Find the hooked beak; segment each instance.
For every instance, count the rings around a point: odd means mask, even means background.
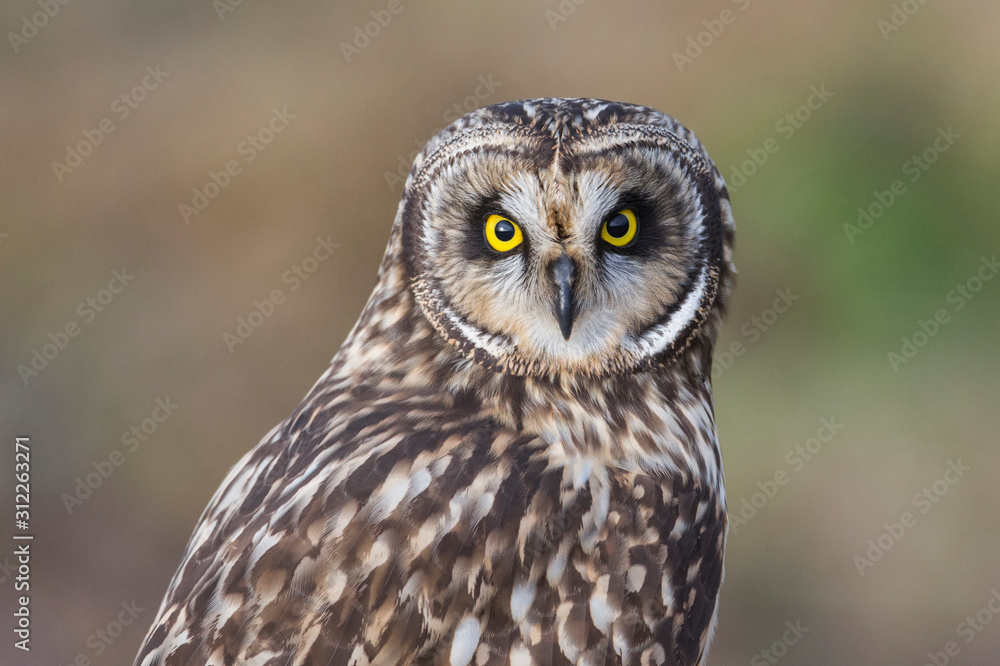
[[[555,308],[556,318],[559,324],[561,332],[566,341],[570,338],[574,318],[572,285],[575,275],[575,266],[571,258],[564,252],[552,265],[552,273],[557,289]]]

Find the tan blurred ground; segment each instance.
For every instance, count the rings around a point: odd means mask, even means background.
[[[982,259],[1000,252],[996,207],[1000,7],[990,1],[899,3],[917,11],[885,39],[877,21],[892,19],[893,3],[772,2],[510,3],[408,2],[348,63],[342,48],[387,2],[270,4],[245,2],[220,16],[209,0],[174,3],[94,0],[65,4],[25,43],[0,45],[0,413],[3,557],[9,557],[14,435],[29,434],[34,446],[33,650],[28,657],[11,648],[12,577],[0,570],[0,664],[130,663],[199,514],[231,464],[295,406],[335,352],[368,296],[400,193],[391,174],[460,107],[534,96],[591,96],[647,104],[671,113],[698,133],[727,177],[768,144],[767,160],[732,193],[738,226],[739,287],[719,350],[743,344],[715,381],[731,511],[783,470],[787,482],[732,536],[712,664],[769,663],[760,654],[797,621],[810,629],[779,659],[782,664],[922,664],[956,640],[955,665],[994,664],[1000,651],[1000,618],[968,636],[958,624],[981,610],[1000,583],[998,352],[1000,280],[989,281],[959,309],[948,292],[975,276]],[[222,337],[276,288],[287,297],[231,354]],[[917,522],[861,577],[853,561],[909,510]],[[887,357],[942,308],[950,316],[915,357],[895,372]],[[73,321],[80,331],[26,387],[17,369]],[[117,449],[125,461],[69,514],[63,498]],[[864,233],[850,239],[844,229],[899,178],[906,189]],[[949,127],[961,137],[914,181],[903,165]],[[232,159],[240,169],[188,225],[178,210],[224,170]],[[52,168],[106,117],[115,126],[70,173]],[[17,0],[0,8],[2,32],[20,34],[40,5]],[[971,469],[937,501],[913,502],[958,459]],[[676,58],[726,11],[727,23],[680,72]],[[99,312],[87,304],[123,269],[135,278]],[[109,644],[98,635],[131,602],[144,611]],[[798,453],[830,418],[843,427],[807,460]],[[832,95],[803,122],[781,121],[824,86]],[[277,109],[285,125],[261,151],[243,142],[270,122]],[[127,432],[152,425],[156,399],[178,406],[143,442]],[[306,266],[317,240],[328,236],[340,246],[331,259]],[[795,297],[786,313],[769,315],[778,289]],[[294,291],[294,266],[316,269]]]

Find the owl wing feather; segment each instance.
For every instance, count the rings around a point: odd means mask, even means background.
[[[706,643],[721,576],[725,515],[718,497],[694,481],[553,462],[548,446],[533,435],[515,432],[477,415],[476,409],[442,408],[438,398],[415,395],[365,395],[363,389],[316,395],[251,451],[228,476],[203,515],[136,661],[139,665],[192,666],[196,664],[562,664],[697,664]]]

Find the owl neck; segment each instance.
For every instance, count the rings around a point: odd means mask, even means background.
[[[710,347],[690,350],[674,364],[646,372],[599,378],[567,375],[553,378],[513,378],[500,383],[502,388],[491,393],[483,406],[492,410],[495,418],[517,429],[535,433],[550,445],[552,458],[585,458],[608,467],[647,473],[672,474],[704,480],[712,486],[721,485],[721,458],[717,440],[711,386],[698,368],[710,366]]]
[[[592,377],[566,374],[541,378],[505,375],[485,368],[464,357],[433,328],[412,298],[403,272],[384,266],[377,289],[323,380],[349,386],[361,378],[368,387],[377,384],[383,391],[401,394],[442,395],[442,408],[473,411],[515,430],[534,434],[546,443],[554,463],[582,458],[611,468],[667,474],[677,474],[721,486],[721,465],[709,379],[714,327],[710,327],[674,362],[653,370],[608,377]]]

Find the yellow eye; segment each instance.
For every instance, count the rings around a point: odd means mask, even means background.
[[[638,231],[638,222],[634,210],[626,208],[620,211],[613,217],[605,222],[601,231],[601,238],[608,243],[617,247],[624,247],[630,244],[636,236]]]
[[[519,246],[523,241],[523,236],[520,227],[510,219],[497,214],[490,214],[486,222],[485,229],[486,239],[491,248],[499,252],[507,252]]]

